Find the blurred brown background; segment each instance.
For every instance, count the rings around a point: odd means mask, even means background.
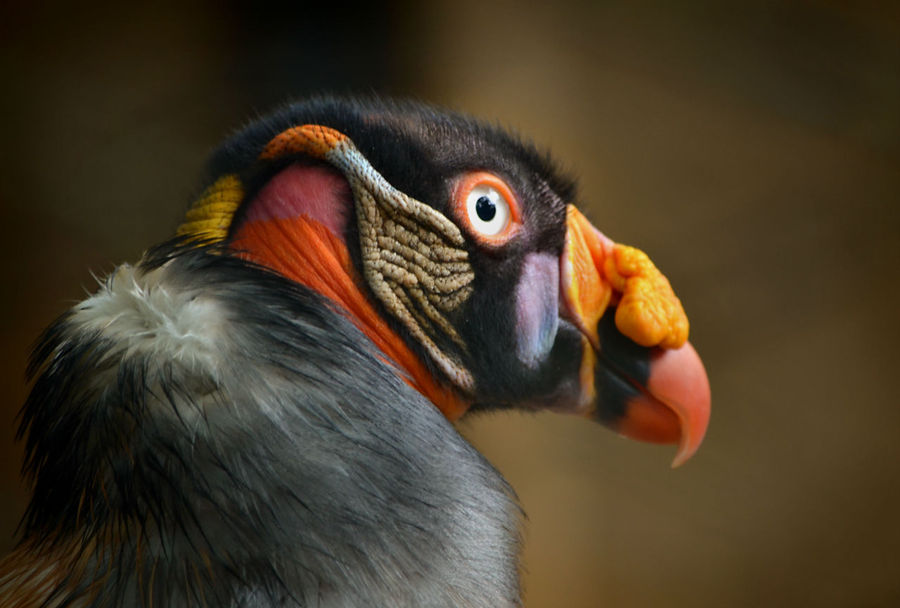
[[[0,206],[0,256],[5,295],[0,302],[0,447],[0,550],[9,547],[27,495],[18,478],[22,447],[13,442],[15,413],[25,397],[25,355],[39,331],[117,263],[136,259],[144,248],[168,236],[193,195],[206,153],[233,127],[289,97],[324,91],[378,92],[423,98],[513,126],[547,146],[581,178],[583,202],[600,228],[615,239],[645,248],[672,280],[692,319],[692,339],[707,363],[713,390],[713,415],[706,443],[694,460],[675,472],[667,467],[675,450],[628,442],[583,421],[555,416],[498,415],[466,421],[462,428],[513,484],[528,514],[524,557],[527,606],[900,606],[900,404],[897,396],[900,283],[900,9],[865,3],[772,1],[726,6],[718,2],[559,2],[544,8],[513,2],[486,5],[478,0],[411,1],[388,4],[251,8],[229,3],[105,4],[4,3],[0,13]]]

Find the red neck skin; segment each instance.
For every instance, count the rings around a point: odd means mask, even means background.
[[[368,336],[407,383],[435,404],[449,420],[454,421],[463,415],[470,405],[457,391],[438,381],[419,358],[381,317],[367,295],[361,279],[355,269],[342,235],[346,234],[348,209],[353,199],[346,182],[341,175],[329,167],[294,165],[288,167],[267,183],[252,202],[230,245],[244,258],[267,267],[292,280],[307,286],[334,302],[355,325]]]

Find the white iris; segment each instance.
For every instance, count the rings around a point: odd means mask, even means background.
[[[469,221],[473,229],[479,233],[488,236],[493,236],[501,233],[509,225],[511,213],[509,204],[499,191],[491,186],[482,184],[475,187],[468,193],[466,201],[466,209]]]

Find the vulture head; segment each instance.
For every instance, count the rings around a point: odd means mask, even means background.
[[[167,606],[210,602],[214,605],[518,605],[518,506],[501,476],[448,424],[471,411],[511,408],[565,412],[592,419],[630,438],[678,445],[674,466],[690,459],[704,438],[711,396],[704,367],[688,340],[688,319],[668,281],[643,252],[608,238],[575,207],[575,185],[542,153],[502,129],[418,103],[322,98],[285,107],[237,132],[212,155],[206,184],[172,240],[149,251],[138,265],[119,267],[96,292],[49,328],[32,358],[33,390],[22,412],[21,436],[26,437],[26,472],[35,487],[17,550],[0,565],[0,592],[22,605],[127,605],[153,598]]]

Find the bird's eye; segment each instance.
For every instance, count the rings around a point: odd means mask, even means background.
[[[514,234],[519,223],[519,214],[516,200],[509,187],[498,176],[485,172],[474,172],[462,176],[456,186],[454,196],[458,217],[472,235],[483,245],[496,246],[505,243]]]
[[[500,233],[508,226],[511,214],[509,204],[498,190],[488,185],[478,185],[468,193],[466,203],[466,211],[470,224],[475,231],[486,236],[494,236]]]

